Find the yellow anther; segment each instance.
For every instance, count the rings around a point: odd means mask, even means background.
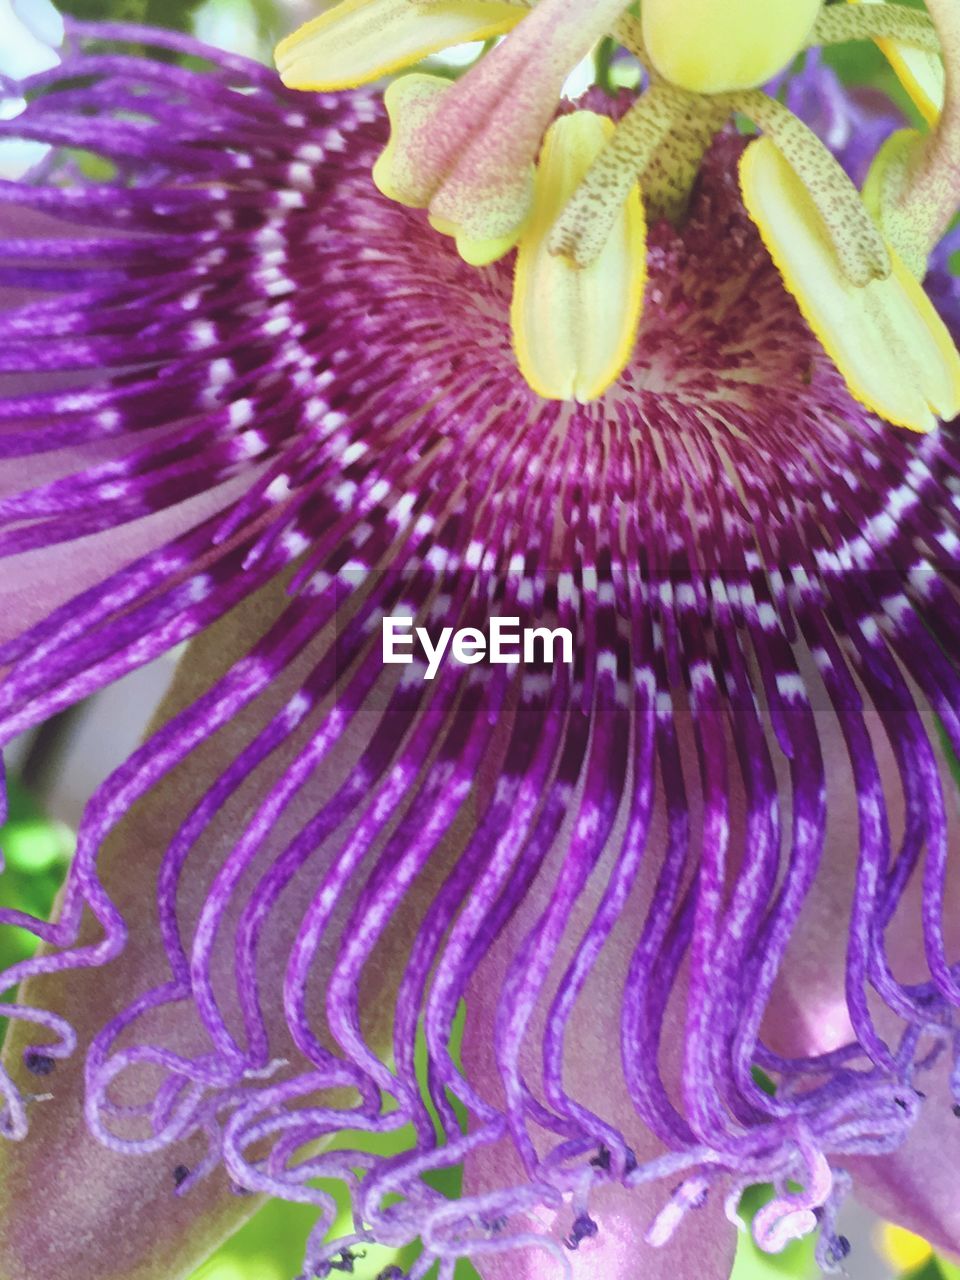
[[[876,40],[906,90],[928,124],[935,125],[943,108],[945,92],[945,74],[942,58],[938,55],[891,37],[884,37]],[[854,4],[884,5],[885,0],[848,0]],[[918,19],[921,15],[908,11],[909,15]]]
[[[637,185],[628,193],[601,254],[590,266],[581,268],[550,251],[550,236],[555,220],[615,129],[610,119],[583,110],[557,120],[547,133],[537,172],[533,215],[518,247],[512,318],[514,343],[521,371],[532,388],[545,398],[586,402],[599,397],[619,376],[633,352],[641,311],[646,275],[646,236],[643,210]]]
[[[735,105],[766,132],[805,187],[809,198],[816,207],[830,236],[843,273],[852,284],[861,286],[876,278],[884,279],[891,274],[891,264],[887,247],[877,225],[867,211],[856,188],[833,155],[813,131],[776,99],[761,91],[751,91],[735,96]]]
[[[821,0],[644,0],[641,12],[644,43],[650,59],[660,74],[677,86],[699,93],[714,93],[758,87],[787,65],[803,47],[821,8]]]
[[[429,55],[459,43],[496,37],[512,29],[525,17],[525,8],[500,0],[344,0],[300,28],[277,46],[275,58],[283,82],[290,88],[318,91],[337,90],[366,83],[410,66]]]
[[[804,184],[771,141],[763,137],[750,145],[742,157],[740,173],[744,201],[790,293],[854,396],[888,422],[917,431],[934,430],[938,419],[949,420],[960,414],[960,356],[946,328],[920,286],[895,253],[891,254],[893,269],[890,277],[859,287],[851,283],[841,269],[831,238]]]
[[[902,198],[909,185],[911,172],[922,155],[925,144],[925,136],[914,130],[899,130],[885,141],[872,162],[862,193],[863,202],[884,236],[916,279],[921,280],[926,275],[930,247],[927,241],[926,229],[911,218],[904,216]]]

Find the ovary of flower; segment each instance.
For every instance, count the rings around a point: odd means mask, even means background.
[[[412,65],[427,56],[461,43],[492,38],[507,33],[525,16],[526,10],[520,5],[499,0],[345,0],[303,26],[277,45],[275,56],[281,78],[288,87],[305,90],[326,91],[358,86]]]
[[[782,70],[805,45],[821,7],[821,0],[736,0],[682,0],[643,0],[642,28],[645,45],[653,66],[668,82],[691,91],[710,94],[757,87]]]
[[[585,402],[600,396],[618,377],[632,354],[641,312],[646,274],[646,242],[644,212],[636,183],[621,205],[617,219],[600,255],[589,267],[579,268],[563,256],[550,252],[550,234],[558,214],[614,131],[613,121],[586,110],[560,118],[548,131],[536,176],[534,212],[519,244],[511,319],[518,366],[531,387],[545,398]]]
[[[745,204],[786,284],[813,330],[857,399],[889,422],[918,431],[934,430],[937,417],[949,420],[960,414],[960,353],[922,288],[892,250],[893,270],[889,276],[858,287],[844,275],[822,218],[804,185],[770,139],[762,138],[749,145],[741,161],[741,186]]]

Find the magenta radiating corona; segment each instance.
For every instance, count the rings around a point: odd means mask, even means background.
[[[683,225],[651,225],[647,300],[634,355],[617,383],[590,405],[541,401],[519,375],[510,345],[511,259],[475,270],[416,211],[385,200],[368,176],[388,132],[376,94],[294,94],[267,69],[158,31],[70,24],[62,64],[29,81],[26,112],[0,128],[52,148],[31,180],[0,183],[0,671],[2,743],[194,636],[156,731],[91,799],[56,922],[0,911],[44,946],[5,974],[10,1026],[3,1057],[0,1273],[12,1280],[185,1276],[262,1192],[318,1206],[304,1277],[344,1274],[370,1246],[424,1244],[419,1260],[382,1273],[451,1280],[456,1259],[470,1258],[484,1277],[727,1277],[740,1191],[758,1181],[777,1187],[752,1229],[768,1251],[817,1230],[823,1269],[838,1270],[848,1247],[835,1218],[848,1187],[941,1245],[960,1250],[960,985],[954,797],[942,741],[960,750],[960,436],[949,422],[925,437],[889,426],[853,400],[786,291],[738,195],[736,135],[713,144]],[[574,664],[499,665],[384,666],[383,616],[482,630],[495,615],[573,632]],[[337,1237],[324,1177],[350,1186],[355,1222]],[[464,1165],[463,1196],[451,1201],[432,1187],[429,1172]],[[138,44],[197,57],[192,69],[127,49]],[[362,1138],[399,1134],[389,1155]]]

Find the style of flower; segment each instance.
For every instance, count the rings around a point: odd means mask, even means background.
[[[458,83],[418,72],[393,81],[385,95],[393,126],[390,143],[373,168],[379,190],[404,204],[428,209],[434,227],[453,236],[467,261],[488,263],[519,244],[512,321],[518,364],[533,389],[547,398],[592,400],[618,379],[635,347],[646,279],[641,197],[652,217],[681,218],[709,141],[738,112],[764,131],[739,160],[744,200],[789,290],[856,398],[894,424],[925,430],[960,411],[960,355],[917,282],[954,206],[953,175],[960,142],[953,103],[936,128],[934,143],[906,132],[873,179],[867,207],[826,146],[789,109],[760,88],[805,46],[877,37],[934,123],[944,93],[937,28],[926,15],[898,5],[868,3],[827,8],[818,0],[684,0],[645,0],[638,21],[620,0],[541,0],[534,6],[497,0],[343,0],[279,45],[277,63],[287,85],[310,90],[362,84],[456,41],[512,33]],[[608,32],[648,70],[650,82],[615,127],[590,115],[551,124],[565,78],[598,37]],[[949,49],[960,45],[960,19],[951,0],[932,0],[931,12]]]
[[[273,72],[166,31],[68,21],[61,61],[14,87],[26,108],[0,130],[50,148],[39,180],[0,185],[0,450],[1,743],[177,645],[191,641],[153,733],[90,801],[57,917],[50,924],[4,908],[0,924],[29,931],[42,947],[3,976],[15,996],[3,1053],[0,1273],[23,1280],[183,1277],[267,1193],[318,1207],[304,1276],[349,1274],[360,1252],[423,1242],[406,1275],[449,1279],[464,1256],[489,1280],[513,1277],[729,1276],[742,1188],[771,1181],[776,1193],[752,1225],[765,1250],[819,1230],[820,1265],[836,1271],[848,1250],[835,1218],[847,1187],[940,1246],[960,1247],[957,926],[952,785],[940,735],[960,750],[958,431],[951,421],[924,435],[889,423],[854,398],[774,266],[738,184],[745,156],[771,154],[729,132],[709,145],[683,217],[649,219],[643,316],[626,365],[591,403],[539,397],[516,367],[513,261],[470,266],[419,211],[383,196],[369,180],[389,125],[374,91],[307,94],[282,87]],[[412,616],[428,628],[482,626],[495,614],[573,631],[576,662],[542,669],[448,664],[428,683],[422,665],[384,667],[379,637],[384,616]],[[536,219],[630,112],[598,91],[558,116],[534,181]],[[351,1190],[353,1229],[333,1237],[329,1177]],[[463,1196],[447,1199],[430,1175],[463,1165]],[[538,242],[520,240],[530,271],[551,271]],[[187,63],[121,51],[129,44],[186,56]],[[632,247],[639,215],[619,204]]]

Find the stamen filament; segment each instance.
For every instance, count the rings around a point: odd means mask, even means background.
[[[807,47],[832,45],[854,41],[892,39],[902,44],[933,54],[940,54],[940,41],[935,27],[928,14],[897,4],[856,4],[830,6],[823,9],[818,17]]]
[[[864,286],[874,279],[888,279],[892,269],[889,252],[879,229],[854,186],[836,159],[816,135],[785,106],[760,89],[736,95],[735,106],[767,134],[804,184],[825,224],[845,276],[853,285]]]
[[[644,203],[650,219],[663,218],[677,224],[687,212],[694,185],[705,155],[713,139],[731,115],[731,104],[724,94],[702,97],[678,120],[669,136],[657,150],[643,174]]]
[[[913,163],[925,145],[925,136],[916,130],[898,130],[886,140],[872,163],[862,190],[862,200],[880,227],[886,241],[894,249],[917,280],[922,280],[927,272],[930,247],[923,226],[903,214],[901,196],[909,188]]]
[[[622,119],[610,141],[590,167],[555,224],[549,243],[550,253],[567,256],[581,269],[590,266],[599,258],[634,183],[641,177],[665,138],[681,119],[699,104],[696,96],[659,82],[644,93]]]

